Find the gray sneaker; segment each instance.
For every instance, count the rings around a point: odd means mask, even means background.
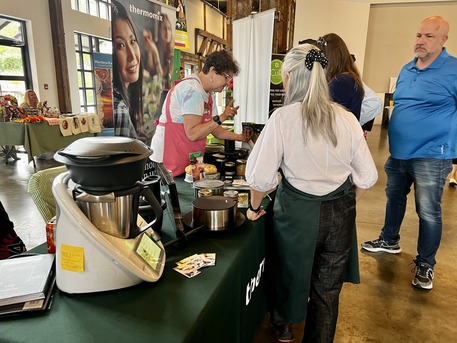
[[[412,284],[416,289],[431,290],[433,287],[434,271],[432,267],[425,263],[413,261],[417,264],[413,270],[416,274],[412,281]]]
[[[398,242],[393,244],[391,243],[386,242],[383,238],[379,237],[378,239],[372,241],[368,241],[364,243],[361,244],[362,248],[365,250],[372,252],[385,252],[393,254],[397,254],[401,252],[401,248]]]

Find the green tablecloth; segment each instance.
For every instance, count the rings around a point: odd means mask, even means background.
[[[29,162],[32,161],[34,156],[38,156],[46,152],[56,151],[67,146],[76,140],[83,137],[94,136],[94,133],[81,133],[77,135],[62,136],[59,126],[50,126],[47,122],[37,123],[30,123],[2,122],[0,125],[0,145],[23,145],[28,154]]]
[[[61,134],[59,126],[51,126],[46,123],[35,123],[31,124],[25,124],[25,135],[24,148],[28,153],[29,161],[33,159],[33,156],[38,156],[45,152],[56,151],[67,146],[78,139],[95,135],[92,133],[81,133],[77,135],[64,136]]]
[[[19,145],[23,145],[25,140],[25,135],[24,124],[12,122],[0,122],[0,145],[3,146]]]
[[[242,342],[251,343],[266,311],[266,301],[263,286],[263,265],[265,254],[264,220],[253,222],[247,221],[237,229],[224,232],[202,232],[190,238],[185,248],[168,249],[165,271],[157,283],[145,283],[122,290],[88,294],[68,295],[57,290],[52,307],[47,313],[26,317],[19,317],[8,319],[0,319],[0,341],[13,342],[41,342],[55,341],[64,342],[159,342],[163,343],[184,342],[224,342],[231,343]],[[177,261],[196,253],[217,253],[216,266],[203,269],[201,274],[189,280],[172,269]],[[190,211],[193,192],[190,186],[179,179],[177,183],[183,213]],[[168,210],[164,219],[162,235],[164,241],[174,236],[171,214]]]

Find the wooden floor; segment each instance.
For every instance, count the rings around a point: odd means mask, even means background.
[[[401,230],[401,244],[403,251],[398,255],[368,253],[360,251],[359,256],[362,282],[358,285],[348,284],[343,287],[340,299],[340,309],[335,343],[413,343],[417,342],[438,343],[456,342],[457,330],[457,288],[457,278],[457,189],[446,186],[443,198],[443,236],[435,270],[434,289],[430,292],[416,290],[411,285],[413,267],[412,262],[416,255],[418,224],[412,193],[410,197],[406,215]],[[27,163],[27,154],[19,154],[20,160],[15,162],[11,160],[6,164],[0,158],[0,198],[15,225],[16,230],[29,249],[45,241],[45,223],[26,191],[28,179],[34,171],[32,163]],[[388,156],[387,130],[379,125],[375,125],[372,132],[368,134],[368,142],[379,172],[379,181],[365,196],[358,205],[357,224],[359,242],[377,238],[384,221],[386,176],[382,168]],[[276,341],[266,316],[253,343],[267,343]],[[37,160],[37,171],[57,165],[53,160]],[[295,342],[301,342],[303,323],[294,326]]]

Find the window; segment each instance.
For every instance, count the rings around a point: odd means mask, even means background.
[[[201,0],[212,7],[218,11],[225,15],[227,15],[227,0],[218,0],[214,1],[208,0]],[[254,4],[255,0],[253,2]]]
[[[32,88],[31,72],[28,52],[25,22],[7,17],[0,16],[0,94],[10,94],[16,97],[20,103],[26,89]]]
[[[110,8],[111,0],[71,0],[71,5],[72,9],[81,12],[104,19],[110,20]]]
[[[80,104],[81,112],[96,113],[97,105],[95,83],[93,68],[93,53],[96,52],[111,54],[112,52],[112,45],[110,41],[80,33],[75,33],[74,35],[76,56],[78,77],[78,81]]]

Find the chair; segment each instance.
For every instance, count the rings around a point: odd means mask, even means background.
[[[29,179],[27,192],[28,192],[43,218],[46,223],[50,221],[56,214],[56,206],[54,197],[52,193],[52,184],[56,176],[67,171],[66,166],[59,166],[40,171],[33,174]]]

